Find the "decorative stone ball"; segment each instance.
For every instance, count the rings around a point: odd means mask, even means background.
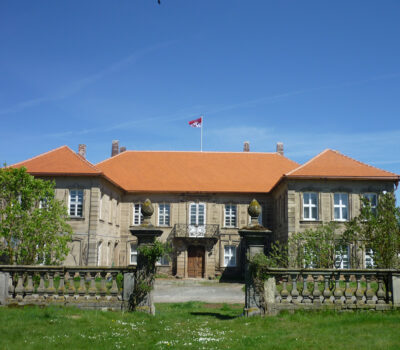
[[[150,200],[148,199],[146,199],[142,205],[141,210],[141,214],[142,212],[143,216],[148,217],[152,216],[154,212],[154,208]]]
[[[259,216],[261,212],[261,207],[257,200],[255,199],[253,199],[250,204],[248,208],[248,214],[252,217],[259,217]]]

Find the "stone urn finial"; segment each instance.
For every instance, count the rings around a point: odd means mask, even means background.
[[[261,207],[257,200],[255,199],[253,199],[249,205],[248,208],[248,214],[249,214],[251,218],[251,222],[250,225],[253,226],[259,225],[258,218],[261,212]]]
[[[142,205],[141,208],[141,212],[143,216],[143,221],[142,225],[150,225],[150,219],[154,212],[154,208],[150,200],[151,199],[146,199]]]

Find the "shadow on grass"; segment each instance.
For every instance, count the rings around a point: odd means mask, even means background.
[[[212,316],[216,318],[221,320],[225,320],[234,319],[238,317],[239,316],[234,316],[224,315],[220,313],[216,312],[192,312],[189,314],[196,316]]]

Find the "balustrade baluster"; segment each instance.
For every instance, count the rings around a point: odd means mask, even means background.
[[[347,274],[345,276],[345,284],[346,282],[345,292],[346,304],[353,304],[353,300],[352,299],[353,295],[353,291],[350,287],[350,276],[351,275]]]
[[[22,301],[24,296],[23,276],[23,275],[22,271],[17,273],[17,277],[18,279],[17,284],[15,288],[15,292],[17,301]]]
[[[312,294],[313,298],[313,302],[314,304],[318,304],[321,303],[320,297],[321,295],[321,293],[319,289],[319,283],[318,281],[319,275],[316,274],[312,276],[314,281],[314,286]]]
[[[303,279],[303,289],[301,294],[302,296],[302,303],[312,303],[311,296],[311,294],[308,288],[308,286],[307,282],[308,276],[307,274],[304,274],[302,275]]]
[[[61,296],[65,296],[65,281],[66,277],[64,272],[63,271],[59,273],[59,279],[60,277],[59,285],[57,291],[58,294],[61,298]]]
[[[332,291],[331,293],[330,286],[331,274],[325,274],[324,277],[324,292],[323,290],[324,303],[328,304],[332,303],[331,297],[332,295]]]
[[[48,286],[46,290],[47,296],[49,299],[53,299],[54,294],[55,294],[54,279],[54,273],[53,271],[49,271],[48,274]]]
[[[289,293],[287,289],[287,285],[288,277],[289,276],[286,275],[282,276],[283,286],[281,293],[280,292],[282,299],[282,303],[289,303],[288,299]]]
[[[365,294],[366,298],[366,303],[371,305],[376,304],[376,301],[374,299],[375,295],[376,295],[374,290],[371,286],[371,280],[372,276],[370,274],[366,274],[365,276],[367,285]]]
[[[275,301],[276,303],[280,303],[281,302],[281,298],[280,293],[277,287],[279,283],[277,283],[276,282],[275,291],[274,289]],[[276,281],[277,282],[278,282],[279,278],[276,274],[274,277]]]
[[[88,273],[90,278],[89,291],[89,295],[92,299],[96,298],[97,290],[96,284],[95,281],[97,273],[98,272],[92,271]]]
[[[106,283],[106,274],[108,274],[104,271],[101,271],[100,274],[101,278],[101,282],[100,293],[99,293],[101,298],[105,298],[107,292]]]
[[[111,273],[112,279],[112,286],[110,292],[112,301],[113,300],[117,300],[118,292],[118,288],[116,278],[118,273],[117,272],[113,272]]]
[[[39,299],[43,300],[45,297],[44,298],[45,291],[44,276],[45,272],[41,271],[40,270],[39,275],[40,279],[38,289],[37,287],[37,291],[39,298]]]
[[[78,290],[78,294],[80,298],[84,298],[84,297],[86,293],[85,276],[85,272],[83,271],[78,271],[78,276],[79,274],[80,280]]]
[[[340,286],[340,272],[339,272],[335,274],[335,288],[334,292],[335,304],[343,304],[342,298],[343,294],[343,291],[341,287]]]
[[[15,289],[14,284],[15,275],[14,272],[10,272],[9,274],[8,283],[8,289],[9,297],[10,299],[14,299],[14,293]]]
[[[298,275],[297,273],[293,273],[292,275],[291,273],[292,287],[291,293],[292,299],[292,303],[298,303],[299,301],[299,292],[297,288],[297,281]]]
[[[361,274],[357,274],[355,275],[357,283],[357,288],[355,293],[356,299],[356,303],[359,304],[363,304],[366,302],[363,300],[364,292],[362,289],[361,282],[362,275]]]
[[[34,287],[33,284],[33,276],[34,272],[32,271],[28,271],[27,274],[27,285],[25,289],[25,299],[28,300],[32,300],[33,298]]]
[[[71,271],[68,272],[69,277],[68,282],[69,283],[68,290],[68,294],[70,298],[74,297],[76,289],[74,283],[75,272]]]
[[[377,301],[378,304],[386,304],[386,294],[383,288],[384,282],[384,277],[382,274],[378,274],[377,279],[378,277],[378,287],[377,296],[378,300]]]

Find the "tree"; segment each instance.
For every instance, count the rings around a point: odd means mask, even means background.
[[[337,233],[337,224],[332,222],[324,225],[319,226],[314,229],[308,229],[303,232],[294,234],[289,240],[289,248],[295,258],[295,263],[298,267],[327,268],[334,268],[337,263],[340,256],[341,247],[349,245],[345,237]]]
[[[58,263],[64,259],[69,250],[68,244],[72,239],[72,227],[66,223],[68,216],[67,208],[62,202],[55,199],[55,182],[35,178],[26,172],[26,168],[11,168],[4,166],[0,171],[0,253],[7,262],[13,264],[35,264],[39,263],[52,264]]]
[[[372,207],[368,199],[361,196],[362,205],[359,216],[353,219],[346,224],[346,230],[344,234],[347,240],[355,242],[362,248],[372,250],[373,253],[374,265],[379,268],[395,268],[399,267],[400,240],[400,208],[396,207],[395,198],[394,193],[388,192],[380,195],[376,209]]]

